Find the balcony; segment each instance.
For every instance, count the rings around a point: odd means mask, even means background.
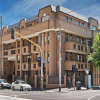
[[[73,41],[67,41],[69,42],[65,42],[65,51],[77,53],[84,54],[86,54],[86,45],[85,44],[81,44]],[[88,46],[88,53],[90,53],[90,46]],[[76,49],[74,49],[74,43],[76,45]],[[78,44],[80,46],[80,50],[78,50]],[[81,50],[81,45],[83,48],[83,50]]]
[[[38,62],[31,62],[31,70],[38,70],[39,66],[38,67]]]
[[[63,29],[66,29],[66,32],[78,35],[86,36],[86,28],[84,27],[82,27],[73,23],[74,22],[71,23],[62,19],[60,20],[60,24],[61,24]],[[88,37],[92,38],[92,31],[88,30]]]
[[[26,55],[31,53],[31,47],[29,46],[26,46],[22,47],[22,54],[25,55]]]
[[[65,70],[72,70],[72,66],[75,62],[76,66],[76,69],[77,67],[79,72],[80,71],[85,71],[86,67],[86,62],[82,62],[72,61],[66,61],[65,60],[64,65]],[[90,64],[88,64],[88,67],[90,71]],[[80,64],[80,68],[79,69],[78,66],[78,64]],[[81,69],[81,64],[83,64],[83,67]]]
[[[29,63],[22,63],[22,71],[30,71],[31,69],[31,64]]]
[[[39,48],[33,45],[31,47],[31,53],[39,53]]]

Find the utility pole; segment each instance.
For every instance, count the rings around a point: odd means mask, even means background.
[[[87,89],[89,89],[88,86],[88,34],[87,23],[86,24],[86,46],[87,58],[87,66],[86,70],[87,78]]]
[[[41,36],[42,34],[42,42],[41,49],[42,47],[41,58],[41,91],[43,91],[43,64],[44,52],[44,36],[42,32]]]
[[[61,92],[61,59],[62,61],[61,56],[61,26],[60,24],[59,36],[59,92]]]
[[[1,15],[1,28],[0,41],[1,46],[0,53],[1,51],[0,63],[1,69],[0,67],[1,73],[0,74],[0,78],[2,78],[2,13]]]

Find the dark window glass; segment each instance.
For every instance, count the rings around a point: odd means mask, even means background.
[[[20,49],[18,49],[18,53],[20,53]]]
[[[34,46],[34,51],[36,51],[36,46]]]
[[[38,45],[38,36],[36,36],[36,42]]]
[[[68,60],[68,52],[65,52],[65,60]]]
[[[78,69],[80,69],[80,64],[78,64]]]
[[[80,43],[80,37],[77,37],[77,43]]]
[[[21,29],[24,29],[24,26],[22,26]]]
[[[20,69],[20,65],[18,65],[18,69]]]
[[[92,25],[91,29],[95,31],[97,30],[97,27]]]
[[[73,49],[76,49],[76,44],[73,44]]]
[[[83,46],[81,46],[81,51],[83,51]]]
[[[24,69],[26,69],[26,64],[24,64]]]
[[[83,64],[81,64],[81,69],[83,69]]]
[[[80,22],[78,20],[77,25],[80,25]]]
[[[36,64],[35,65],[34,63],[33,68],[36,68]]]
[[[82,23],[81,26],[84,27],[84,23]]]
[[[78,50],[80,50],[80,45],[78,45]]]
[[[68,17],[65,17],[65,20],[68,21]]]
[[[72,35],[70,35],[70,39],[68,40],[73,41],[73,39]]]
[[[68,36],[69,35],[65,34],[65,42],[68,41]]]
[[[70,53],[70,59],[72,62],[72,53]]]
[[[26,48],[24,48],[24,52],[26,52]]]
[[[72,18],[69,18],[69,22],[72,22]]]

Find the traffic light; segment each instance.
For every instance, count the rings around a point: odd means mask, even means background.
[[[45,75],[45,72],[46,70],[43,62],[43,75]]]
[[[75,71],[75,65],[72,65],[72,73],[75,73],[76,69]]]
[[[14,28],[12,28],[11,31],[11,39],[14,39]]]

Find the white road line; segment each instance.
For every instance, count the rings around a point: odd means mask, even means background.
[[[93,96],[87,99],[90,100],[95,97],[100,95],[100,94]]]

